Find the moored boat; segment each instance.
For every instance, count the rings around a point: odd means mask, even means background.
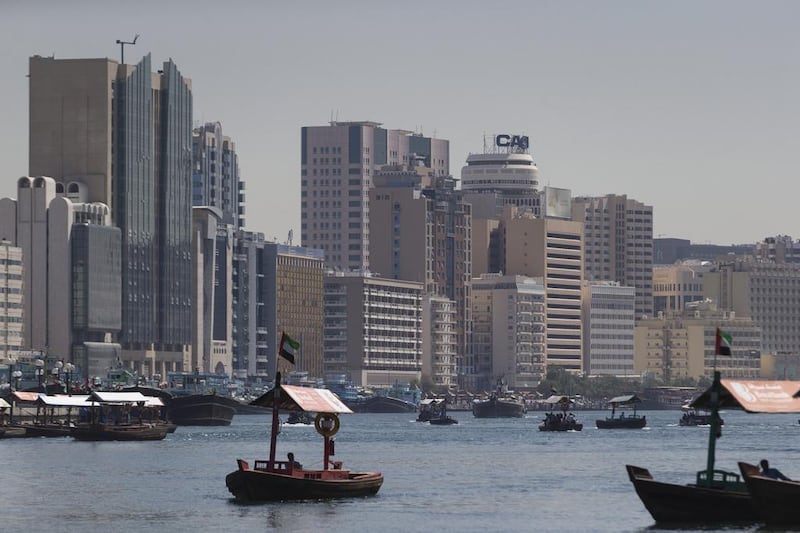
[[[237,411],[237,401],[226,396],[215,394],[189,394],[185,395],[174,395],[167,405],[167,417],[173,424],[185,426],[226,426],[231,424],[233,418]]]
[[[338,431],[341,424],[337,414],[353,412],[329,390],[285,385],[280,383],[280,373],[276,373],[276,383],[274,388],[252,402],[257,405],[271,406],[273,410],[269,459],[255,461],[252,469],[249,463],[241,459],[237,459],[238,469],[226,475],[226,486],[237,501],[244,502],[340,498],[375,495],[383,484],[383,475],[379,472],[356,472],[345,469],[340,461],[331,461],[334,451],[333,437]],[[278,410],[317,412],[315,427],[324,439],[322,469],[306,469],[294,463],[293,459],[282,461],[275,460],[277,439],[279,429]]]
[[[610,416],[603,419],[596,419],[596,427],[599,429],[640,429],[646,426],[646,417],[643,415],[638,415],[636,411],[637,405],[642,400],[633,394],[615,397],[608,402],[611,407],[612,411]],[[621,409],[625,407],[632,407],[633,413],[626,416],[624,412],[620,412],[619,416],[616,416],[616,409]]]
[[[159,419],[159,413],[164,404],[160,398],[143,395],[139,392],[112,392],[94,391],[85,401],[88,410],[86,421],[80,421],[71,428],[70,434],[74,439],[82,441],[142,441],[163,440],[169,432],[174,431],[174,425],[165,423]]]
[[[800,526],[800,507],[796,505],[800,498],[800,482],[790,480],[774,479],[765,475],[759,470],[758,466],[743,462],[739,462],[738,464],[749,493],[752,498],[754,507],[761,520],[770,526]]]

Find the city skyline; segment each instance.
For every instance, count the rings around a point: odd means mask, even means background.
[[[743,2],[571,4],[507,2],[500,8],[479,2],[378,4],[308,2],[298,6],[244,2],[232,7],[209,2],[164,5],[148,0],[134,4],[83,1],[81,8],[56,2],[4,2],[0,8],[0,42],[8,52],[0,58],[0,91],[5,127],[0,134],[0,197],[14,197],[17,178],[28,173],[28,58],[36,54],[61,58],[120,58],[118,39],[138,42],[125,47],[126,63],[134,64],[150,52],[156,65],[172,58],[192,84],[196,125],[219,121],[236,145],[247,193],[247,228],[284,242],[290,230],[300,236],[300,133],[302,126],[324,126],[331,120],[381,122],[388,129],[411,129],[426,136],[449,140],[451,173],[459,179],[468,154],[483,151],[483,134],[516,133],[528,135],[542,186],[569,188],[574,196],[621,194],[653,206],[654,237],[668,236],[718,244],[749,243],[778,233],[799,236],[785,215],[793,206],[791,143],[800,106],[792,90],[800,83],[793,69],[800,41],[792,26],[800,7],[790,2],[772,2],[765,6]]]

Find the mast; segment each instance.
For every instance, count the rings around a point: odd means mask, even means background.
[[[711,411],[711,418],[709,438],[706,477],[706,482],[708,486],[712,485],[714,475],[715,453],[715,447],[716,441],[720,433],[719,413],[720,395],[721,382],[720,379],[720,372],[714,369],[714,377],[711,389],[710,397]],[[716,354],[715,356],[715,364],[716,362]]]
[[[269,468],[271,471],[274,467],[276,451],[277,437],[279,430],[279,407],[281,386],[280,388],[281,377],[280,373],[276,372],[275,377],[275,384],[273,398],[273,408],[271,430],[269,456]]]

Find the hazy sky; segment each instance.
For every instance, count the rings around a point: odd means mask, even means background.
[[[119,57],[118,39],[129,40],[140,33],[136,46],[125,47],[126,62],[135,63],[149,51],[155,68],[171,57],[193,84],[195,123],[218,121],[236,144],[247,192],[246,228],[283,242],[292,228],[300,245],[300,127],[339,121],[367,120],[450,140],[451,173],[458,178],[468,153],[482,151],[484,133],[527,133],[542,184],[571,189],[574,195],[622,194],[654,206],[654,234],[720,244],[755,242],[768,235],[787,234],[797,238],[798,172],[794,157],[800,137],[800,2],[788,1],[456,1],[290,1],[0,0],[0,197],[14,196],[17,177],[27,174],[28,90],[26,76],[29,56],[37,54],[60,58]]]

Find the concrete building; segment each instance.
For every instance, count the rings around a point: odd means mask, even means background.
[[[323,343],[322,339],[324,255],[323,251],[274,243],[265,241],[263,234],[240,230],[236,237],[235,285],[234,296],[234,364],[236,377],[260,383],[268,383],[273,381],[280,337],[283,330],[302,344],[294,366],[278,367],[285,374],[289,371],[304,371],[314,377],[323,377]]]
[[[772,237],[768,237],[755,245],[754,255],[761,260],[770,261],[777,263],[800,263],[800,241],[794,241],[791,236],[785,235],[780,235]]]
[[[583,223],[574,221],[549,218],[536,218],[532,213],[511,207],[506,209],[493,238],[501,251],[499,264],[490,266],[493,272],[502,272],[506,274],[542,278],[545,289],[546,327],[546,353],[547,365],[559,366],[571,372],[583,372],[583,355],[581,306],[583,271]]]
[[[736,316],[751,317],[755,325],[760,328],[762,348],[764,352],[775,354],[800,355],[800,265],[757,260],[752,256],[735,256],[718,263],[713,270],[703,275],[704,295],[717,303],[720,309],[735,312]]]
[[[474,365],[466,376],[466,388],[473,390],[493,390],[499,380],[514,390],[532,390],[544,379],[546,371],[545,291],[542,280],[518,275],[484,274],[473,280],[472,305],[473,321],[473,351]]]
[[[702,377],[711,379],[715,368],[728,378],[756,379],[761,377],[761,330],[750,318],[717,309],[713,302],[697,302],[681,313],[639,320],[635,329],[635,371],[640,374],[646,374],[668,384],[675,383],[688,378],[696,380]],[[732,356],[715,356],[716,330],[718,326],[733,336]]]
[[[222,213],[222,222],[232,226],[234,233],[245,226],[245,184],[239,173],[238,157],[235,146],[230,137],[223,135],[221,122],[209,122],[193,130],[192,137],[192,205],[217,207]]]
[[[452,300],[444,297],[434,296],[428,293],[422,297],[422,385],[425,390],[432,389],[438,393],[444,393],[457,385],[457,358],[458,354],[457,309],[456,303]]]
[[[231,277],[232,251],[227,245],[230,241],[218,239],[219,229],[229,226],[223,221],[223,214],[220,209],[212,207],[193,207],[193,230],[192,249],[193,267],[192,272],[193,300],[192,304],[193,313],[192,330],[193,336],[190,368],[201,373],[210,373],[232,376],[232,320],[230,314],[216,312],[221,308],[232,308],[232,297],[230,291],[221,292],[216,289],[220,286],[229,288],[232,284]],[[222,319],[223,323],[218,325],[217,321]],[[217,248],[221,243],[225,248]]]
[[[704,243],[700,244],[693,244],[689,239],[667,238],[653,238],[654,251],[653,260],[654,264],[663,265],[669,265],[677,262],[690,260],[697,261],[714,261],[722,256],[732,255],[751,255],[756,247],[752,244],[744,244],[722,245]]]
[[[592,281],[583,283],[583,324],[585,368],[588,375],[611,375],[623,377],[634,376],[634,362],[635,288],[622,286],[615,282]]]
[[[324,366],[326,376],[344,375],[356,386],[383,387],[420,382],[422,371],[422,307],[423,283],[381,278],[359,273],[330,272],[325,278],[324,301]]]
[[[141,367],[151,374],[185,370],[192,338],[191,239],[191,188],[192,102],[190,82],[182,76],[171,60],[164,63],[157,73],[153,72],[148,54],[136,65],[121,64],[109,59],[59,59],[34,56],[29,61],[30,98],[29,169],[31,175],[50,176],[56,180],[56,193],[85,202],[100,202],[111,207],[112,223],[122,231],[122,328],[120,334],[123,364],[130,367]]]
[[[427,137],[404,130],[389,130],[382,128],[380,123],[363,121],[359,122],[332,122],[327,126],[304,126],[301,131],[301,238],[303,246],[324,250],[329,266],[345,271],[366,271],[372,268],[369,260],[370,224],[369,191],[372,187],[375,171],[387,165],[426,166],[437,176],[449,176],[449,141]]]
[[[22,248],[12,245],[10,241],[4,240],[0,242],[0,360],[6,363],[17,358],[19,353],[24,348],[23,320],[23,306],[24,291],[23,280],[23,265]]]
[[[463,358],[469,355],[471,323],[469,302],[471,271],[471,206],[463,201],[456,187],[456,180],[449,176],[436,176],[434,171],[425,167],[407,167],[398,166],[383,168],[374,175],[374,187],[370,192],[371,215],[369,252],[372,271],[381,277],[421,282],[427,294],[446,298],[455,304],[455,329],[452,334],[457,342],[455,360],[459,373],[463,373]],[[430,328],[436,328],[437,324],[430,324]]]
[[[585,230],[584,241],[584,273],[588,281],[615,281],[624,286],[632,286],[636,288],[636,318],[653,315],[653,208],[623,195],[607,195],[603,197],[577,197],[572,199],[572,219],[584,223]]]
[[[689,303],[704,300],[703,283],[703,275],[712,269],[713,263],[703,261],[686,261],[671,265],[654,265],[653,270],[653,287],[654,317],[661,313],[667,314],[683,311]]]

